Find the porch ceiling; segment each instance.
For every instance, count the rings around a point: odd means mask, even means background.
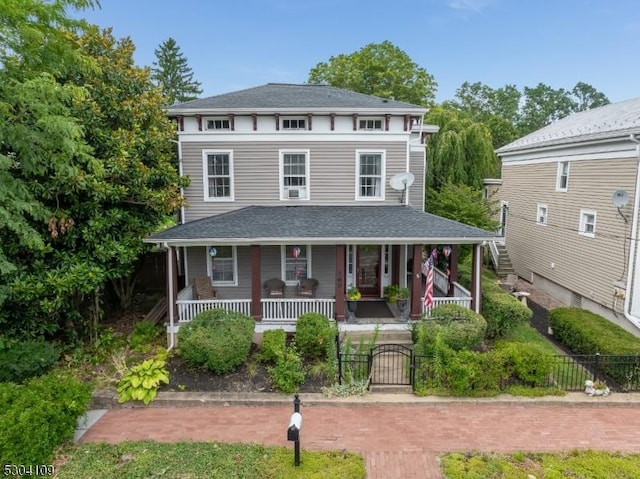
[[[218,244],[230,244],[234,245],[299,243],[308,244],[473,244],[500,239],[497,234],[466,225],[406,206],[381,205],[377,206],[250,206],[223,214],[205,218],[176,226],[148,237],[144,242],[180,246]]]

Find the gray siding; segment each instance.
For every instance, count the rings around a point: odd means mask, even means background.
[[[410,154],[410,166],[409,171],[415,175],[414,185],[409,188],[409,204],[414,207],[423,210],[425,206],[425,200],[424,196],[425,192],[425,171],[426,167],[425,150],[423,147],[421,152],[412,151]]]
[[[333,298],[335,294],[335,246],[311,246],[312,256],[311,271],[313,277],[319,281],[319,287],[317,293],[318,298]],[[251,247],[237,247],[238,286],[216,286],[220,298],[227,299],[246,299],[251,297]],[[281,278],[281,246],[261,246],[261,286],[268,278]],[[195,277],[207,275],[207,263],[206,248],[201,246],[187,248],[186,260],[188,267],[187,284],[192,284]],[[293,286],[288,286],[286,292],[287,297],[295,297],[297,289]]]
[[[613,309],[613,282],[626,280],[626,263],[628,256],[628,243],[624,238],[630,236],[631,221],[626,224],[610,201],[614,190],[623,189],[629,193],[630,201],[624,212],[630,217],[633,202],[636,162],[631,160],[571,161],[567,192],[556,192],[557,162],[523,165],[503,166],[503,182],[498,195],[499,199],[508,201],[508,214],[506,231],[506,242],[509,254],[518,275],[531,282],[534,274],[554,282],[592,301]],[[595,238],[578,235],[581,209],[597,210]],[[537,204],[546,204],[548,208],[548,226],[536,225]]]
[[[407,142],[340,142],[302,141],[284,143],[268,142],[226,143],[216,142],[183,142],[183,172],[191,178],[191,184],[184,190],[188,203],[185,220],[190,221],[252,205],[277,205],[281,204],[302,205],[380,205],[381,201],[355,201],[356,175],[356,150],[384,150],[386,154],[385,204],[398,204],[399,194],[388,186],[388,181],[394,174],[406,171]],[[235,202],[204,202],[202,150],[233,150]],[[281,201],[279,185],[279,149],[298,149],[310,151],[310,200]],[[420,192],[419,182],[423,182],[422,165],[420,170],[414,172],[416,179],[412,193],[416,195]]]

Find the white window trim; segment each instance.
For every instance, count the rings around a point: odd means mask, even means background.
[[[544,204],[538,204],[537,207],[536,223],[539,225],[543,226],[547,226],[548,222],[548,205]],[[544,209],[544,222],[540,222],[541,212],[542,209]]]
[[[225,245],[209,245],[205,247],[205,252],[207,260],[207,274],[211,281],[214,286],[238,286],[238,279],[237,256],[237,246],[232,246],[233,265],[233,269],[234,281],[213,281],[212,277],[211,258],[209,255],[209,248],[212,246],[227,246]]]
[[[204,131],[230,131],[231,123],[228,117],[204,117],[203,120]],[[229,126],[226,128],[207,128],[207,125],[209,121],[227,121]]]
[[[593,238],[595,237],[597,221],[597,214],[596,210],[586,209],[581,209],[580,212],[579,224],[579,228],[578,233],[583,236]],[[586,215],[593,215],[594,220],[593,221],[593,233],[585,232],[586,220]]]
[[[286,247],[294,245],[281,245],[281,277],[287,286],[297,286],[300,282],[297,280],[286,280]],[[311,245],[307,244],[305,245],[307,257],[306,259],[307,265],[307,278],[312,278],[312,273],[311,268],[312,260],[311,262],[312,250]]]
[[[280,200],[287,201],[308,201],[311,195],[310,182],[310,149],[283,149],[279,151],[279,180]],[[284,185],[284,154],[305,154],[305,184],[306,194],[304,198],[288,198],[288,192]]]
[[[282,116],[284,117],[280,117],[280,127],[282,130],[289,131],[307,131],[309,127],[308,124],[308,118],[304,116]],[[284,123],[285,120],[295,120],[300,121],[300,120],[304,121],[304,128],[285,128]]]
[[[234,185],[235,181],[234,174],[234,167],[233,150],[202,150],[203,166],[203,198],[205,202],[230,202],[234,201]],[[229,166],[230,188],[230,196],[218,198],[209,196],[208,158],[207,156],[211,154],[229,154]]]
[[[385,201],[386,183],[386,150],[356,150],[355,167],[355,201]],[[381,154],[381,196],[377,197],[360,196],[360,158],[362,154]]]
[[[379,132],[384,130],[385,120],[383,117],[359,117],[358,120],[358,130],[361,131],[368,131]],[[360,126],[360,122],[362,121],[380,121],[380,128],[366,128],[368,127],[362,128]]]
[[[557,192],[564,192],[568,191],[568,184],[570,172],[570,161],[560,161],[557,166],[556,189]],[[562,167],[563,163],[567,165],[567,171],[566,176],[567,180],[566,183],[566,187],[563,188],[560,186],[562,174]]]

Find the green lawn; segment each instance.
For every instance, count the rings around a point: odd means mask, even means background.
[[[500,454],[468,453],[453,453],[444,455],[440,458],[445,479],[567,479],[635,479],[639,477],[640,465],[640,454],[630,454],[587,451],[572,451],[572,452],[552,454],[548,453],[528,453]]]
[[[300,467],[293,466],[293,448],[271,447],[256,445],[193,442],[189,443],[159,443],[151,441],[125,442],[115,445],[93,443],[71,446],[60,454],[62,464],[57,469],[59,479],[81,479],[121,477],[129,479],[165,478],[192,479],[201,478],[246,479],[364,479],[366,474],[363,457],[355,453],[339,452],[318,452],[302,451]]]

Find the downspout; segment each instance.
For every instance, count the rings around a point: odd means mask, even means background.
[[[640,193],[640,141],[636,138],[634,134],[630,134],[628,139],[636,144],[636,158],[638,163],[637,167],[635,191],[634,196],[634,204],[632,220],[632,225],[629,258],[627,270],[626,292],[624,302],[623,311],[624,317],[637,327],[640,328],[640,318],[632,315],[630,311],[632,292],[632,284],[634,279],[636,255],[637,244],[638,220],[640,205],[639,197]]]
[[[175,321],[174,314],[174,307],[173,302],[174,294],[173,287],[174,289],[173,273],[174,275],[173,266],[172,250],[166,242],[162,245],[167,249],[167,270],[168,292],[168,296],[167,301],[169,302],[168,306],[169,324],[169,333],[170,337],[169,346],[167,350],[170,351],[175,347],[174,328]]]

